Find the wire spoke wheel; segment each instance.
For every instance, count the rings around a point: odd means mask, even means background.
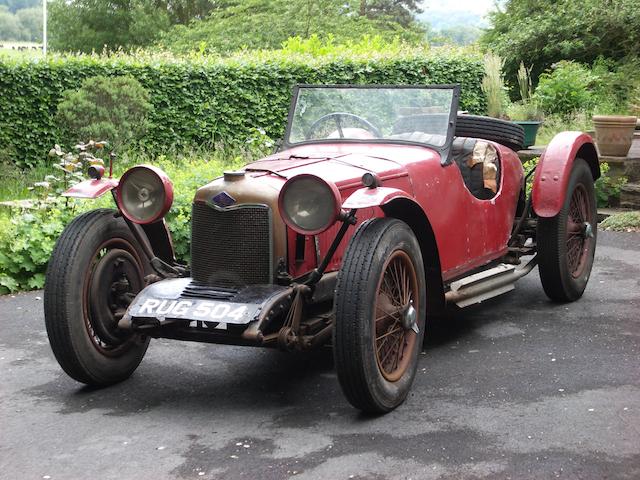
[[[570,273],[575,279],[581,275],[588,258],[589,250],[589,245],[593,240],[591,220],[593,215],[591,211],[591,206],[588,200],[587,194],[584,186],[579,183],[576,187],[571,197],[567,219],[567,260]]]
[[[426,314],[425,272],[421,249],[413,232],[403,221],[390,218],[376,218],[363,223],[352,238],[346,251],[336,286],[334,334],[334,358],[340,384],[345,395],[353,406],[367,412],[382,413],[392,410],[401,404],[407,396],[416,373],[419,353],[422,345]]]
[[[420,305],[414,305],[415,293],[418,289],[415,268],[406,252],[398,250],[387,259],[383,274],[380,280],[375,301],[376,316],[374,320],[375,342],[375,348],[377,364],[383,376],[389,381],[397,381],[406,370],[416,343],[416,334],[406,317]]]
[[[538,218],[537,235],[539,273],[545,292],[550,299],[562,302],[574,301],[581,297],[586,287],[593,264],[597,234],[596,203],[593,175],[587,161],[577,158],[574,162],[568,182],[564,203],[556,216]]]

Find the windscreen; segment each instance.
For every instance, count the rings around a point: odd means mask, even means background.
[[[454,95],[454,87],[441,88],[431,87],[410,88],[404,87],[304,87],[298,89],[294,102],[288,132],[287,143],[292,144],[320,141],[393,141],[420,143],[441,148],[446,144]]]

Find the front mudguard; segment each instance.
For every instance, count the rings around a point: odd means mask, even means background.
[[[342,206],[346,210],[366,208],[386,205],[393,200],[397,198],[405,198],[414,201],[407,193],[397,188],[383,187],[378,187],[372,188],[366,187],[357,190],[350,195],[344,202]]]
[[[566,191],[573,165],[576,158],[581,158],[587,162],[591,170],[594,182],[600,177],[600,171],[598,155],[591,136],[580,132],[562,132],[554,137],[542,155],[536,169],[532,191],[532,207],[538,217],[550,218],[557,215],[565,201]]]
[[[93,199],[98,198],[117,187],[119,183],[118,179],[110,178],[102,178],[100,179],[93,179],[80,182],[74,185],[62,194],[62,196],[67,197]]]
[[[160,258],[166,263],[171,264],[175,262],[175,253],[171,234],[164,218],[152,223],[139,225],[126,220],[127,224],[133,232],[137,239],[144,244],[145,252],[147,252],[147,246],[152,250],[153,256]],[[119,184],[119,180],[112,178],[102,178],[100,179],[87,180],[74,185],[61,195],[65,197],[88,199],[96,199],[115,189]]]

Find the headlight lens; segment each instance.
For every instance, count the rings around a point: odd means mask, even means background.
[[[289,227],[301,234],[310,235],[321,233],[334,224],[340,212],[340,196],[336,186],[328,183],[315,175],[304,174],[289,179],[282,188],[279,199],[279,206],[282,218]]]
[[[161,170],[153,166],[144,165],[134,167],[127,171],[120,180],[117,192],[117,198],[118,204],[124,216],[133,222],[142,224],[151,223],[158,220],[164,216],[171,206],[173,199],[173,187],[166,174]]]

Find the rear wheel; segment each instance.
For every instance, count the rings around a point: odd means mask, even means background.
[[[334,358],[340,384],[349,402],[357,408],[372,413],[389,412],[404,401],[412,384],[423,339],[426,309],[425,276],[421,252],[417,240],[408,226],[399,220],[384,218],[365,222],[358,230],[349,244],[338,279],[335,298],[336,318],[334,333]]]
[[[98,386],[113,384],[129,377],[137,367],[145,354],[149,341],[148,337],[124,332],[116,326],[134,296],[144,287],[144,263],[135,239],[122,218],[117,218],[113,210],[102,209],[85,213],[69,224],[60,237],[52,254],[47,270],[44,295],[45,323],[51,347],[60,365],[69,376],[82,383]]]
[[[544,291],[551,300],[563,302],[573,301],[581,297],[586,287],[592,268],[597,236],[597,218],[595,192],[592,174],[588,164],[583,159],[576,159],[571,172],[564,203],[560,211],[554,218],[538,218],[537,236],[539,272]]]

